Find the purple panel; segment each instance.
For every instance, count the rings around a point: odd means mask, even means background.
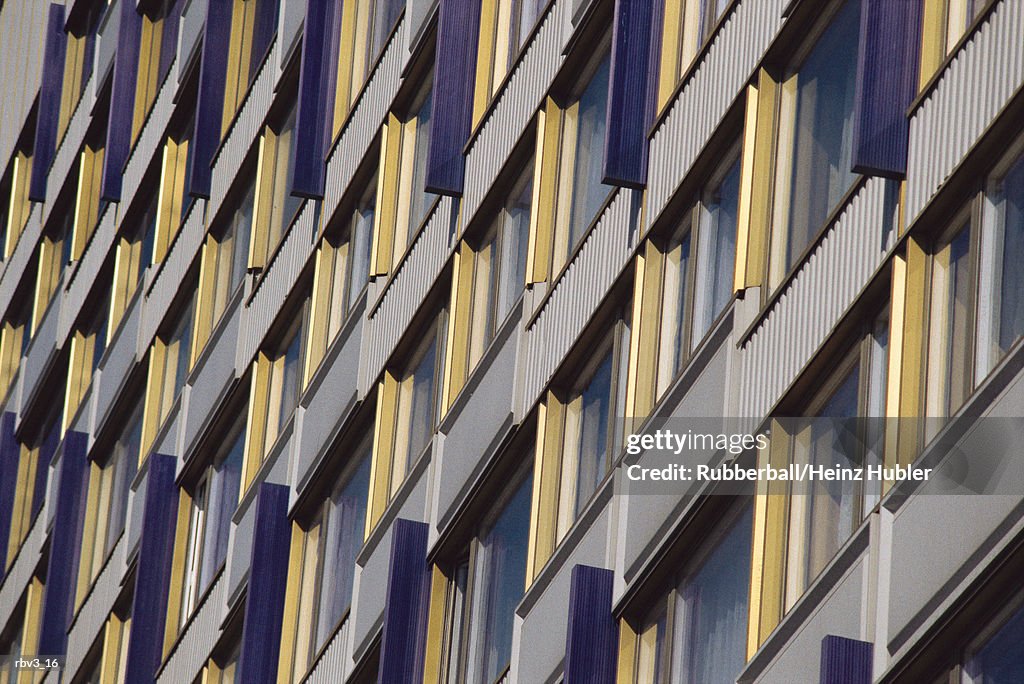
[[[864,0],[860,30],[853,139],[853,172],[902,179],[906,173],[909,126],[907,111],[916,93],[919,64],[919,48],[922,18],[922,0]]]
[[[253,27],[252,48],[249,78],[250,82],[265,59],[277,30],[279,4],[281,0],[256,0],[255,18]]]
[[[192,196],[209,198],[210,190],[212,165],[220,140],[221,122],[224,103],[224,92],[228,55],[226,47],[229,43],[232,11],[232,0],[209,0],[204,33],[194,131],[192,140],[190,156],[194,156],[189,191]]]
[[[175,481],[176,457],[155,453],[149,456],[145,504],[138,557],[126,667],[126,682],[152,682],[160,665],[172,561],[179,494]]]
[[[36,468],[31,510],[32,520],[37,516],[45,502],[49,468],[58,447],[60,439],[60,427],[59,418],[55,417],[54,422],[49,425],[39,450],[38,460]]]
[[[604,183],[629,188],[641,188],[645,186],[648,148],[647,131],[652,116],[651,93],[654,81],[650,53],[657,0],[615,0],[612,51],[606,133],[606,153],[604,161]]]
[[[77,565],[81,528],[80,505],[84,497],[83,487],[88,471],[87,448],[88,434],[70,430],[65,436],[60,468],[60,476],[44,591],[38,653],[50,655],[65,654],[67,631],[72,615],[72,607],[68,599],[73,593],[74,578],[77,574]]]
[[[182,0],[173,0],[168,8],[162,27],[161,49],[158,80],[162,84],[177,53],[177,42],[181,13]]]
[[[255,536],[253,543],[239,663],[239,682],[272,682],[276,680],[290,549],[290,524],[287,516],[289,492],[288,487],[264,482],[260,486],[256,501],[255,528],[260,533]]]
[[[465,169],[463,150],[471,132],[477,47],[480,17],[480,0],[440,0],[432,96],[433,106],[426,174],[426,191],[458,197],[462,194]]]
[[[49,9],[41,84],[39,94],[31,176],[28,196],[31,201],[41,202],[45,200],[47,178],[55,151],[57,130],[58,125],[66,47],[66,35],[63,30],[64,22],[64,6],[51,3]]]
[[[378,680],[381,684],[411,684],[422,680],[426,621],[429,597],[430,570],[426,558],[428,527],[426,523],[397,518],[392,531],[392,540]]]
[[[572,570],[569,600],[569,609],[564,668],[564,678],[566,682],[587,682],[593,684],[614,684],[616,675],[616,658],[619,636],[617,623],[612,613],[612,594],[614,573],[609,570],[577,564]]]
[[[831,635],[823,638],[821,645],[820,684],[870,684],[872,680],[872,643]]]
[[[113,77],[101,189],[101,199],[118,202],[121,195],[123,170],[130,151],[141,32],[141,15],[137,13],[134,1],[121,2],[121,14],[118,35],[118,45],[113,68]]]
[[[15,412],[4,412],[0,418],[0,543],[4,551],[0,553],[0,561],[4,561],[4,555],[9,537],[15,491],[20,450],[15,434],[16,416]],[[0,562],[0,577],[2,579],[4,563]]]
[[[324,154],[329,127],[328,120],[332,118],[336,80],[332,75],[336,72],[337,52],[330,49],[338,43],[330,35],[341,12],[340,0],[307,0],[307,6],[302,49],[294,150],[294,173],[292,194],[303,197],[319,199],[323,197],[326,167]]]

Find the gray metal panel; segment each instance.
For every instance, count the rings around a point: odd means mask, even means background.
[[[247,305],[248,314],[235,361],[237,368],[244,369],[252,360],[289,294],[295,286],[299,275],[315,248],[317,228],[315,221],[317,214],[315,202],[305,201],[298,216],[282,238],[282,243],[259,281]]]
[[[376,379],[443,268],[454,245],[453,223],[457,218],[452,197],[443,196],[437,205],[426,226],[419,234],[387,286],[376,309],[370,313],[366,325],[366,340],[361,368],[360,387],[364,392]]]
[[[41,219],[42,205],[33,202],[28,218],[12,254],[6,261],[4,270],[0,279],[0,314],[6,315],[6,309],[14,301],[14,293],[27,269],[32,265],[32,258],[35,253],[35,248],[41,234]]]
[[[742,0],[727,18],[686,84],[675,100],[668,105],[670,109],[651,138],[648,171],[649,178],[645,219],[648,226],[657,218],[727,112],[732,103],[744,88],[763,54],[783,24],[782,11],[789,0]]]
[[[948,65],[934,89],[916,111],[911,119],[906,197],[908,224],[916,218],[1018,89],[1024,79],[1024,0],[1003,0]]]
[[[356,395],[362,332],[362,309],[351,312],[353,317],[342,331],[343,339],[339,339],[331,349],[325,361],[325,372],[312,390],[303,400],[304,408],[297,428],[300,434],[299,447],[291,479],[297,489],[302,487],[307,480],[310,468],[321,454],[348,406]]]
[[[108,72],[112,68],[118,44],[121,12],[120,7],[121,0],[113,0],[105,12],[98,30],[98,39],[94,57],[95,61],[90,84],[84,91],[88,94],[89,108],[93,105],[98,94],[96,91],[99,84],[103,82]]]
[[[258,139],[264,121],[269,111],[273,96],[276,56],[280,44],[276,39],[270,49],[272,54],[265,60],[249,92],[213,161],[211,188],[208,210],[211,219],[216,216],[232,183],[238,175],[241,166],[249,151]]]
[[[186,632],[180,636],[175,648],[158,674],[157,682],[176,684],[182,682],[192,682],[205,664],[221,632],[220,626],[226,612],[226,590],[228,582],[222,572],[208,592],[206,599],[189,622]]]
[[[155,334],[200,250],[205,234],[205,201],[197,199],[193,204],[170,249],[147,290],[144,311],[140,333],[138,352],[140,357],[144,354]]]
[[[325,217],[332,216],[371,144],[377,135],[399,89],[403,49],[401,40],[393,37],[373,73],[368,76],[368,81],[335,145],[328,155],[325,195],[322,210]],[[402,29],[395,31],[396,36],[402,35]]]
[[[255,497],[251,497],[248,505],[237,520],[237,524],[231,526],[229,546],[224,574],[227,581],[226,591],[229,601],[233,598],[248,575],[251,560],[253,541],[256,533],[255,526],[255,518],[256,506],[251,504]]]
[[[350,631],[351,620],[347,619],[339,628],[305,680],[309,684],[331,684],[344,681],[352,666],[350,651],[351,644]]]
[[[743,346],[744,356],[739,407],[739,417],[759,419],[772,407],[825,340],[881,263],[885,252],[882,242],[883,228],[893,217],[885,215],[891,197],[886,191],[886,184],[892,182],[879,178],[870,178],[828,229],[825,236]]]
[[[184,76],[183,70],[192,54],[201,42],[202,30],[205,23],[207,3],[202,0],[186,0],[180,19],[176,60],[173,73],[176,84],[180,87]]]
[[[98,376],[93,378],[93,392],[96,396],[95,408],[98,427],[106,420],[121,387],[135,363],[141,312],[142,295],[138,291],[124,313],[119,327],[110,341],[98,370]]]
[[[101,636],[106,621],[113,607],[121,588],[121,581],[126,571],[126,559],[127,535],[123,535],[112,551],[108,561],[96,579],[88,596],[73,620],[68,636],[66,668],[65,673],[69,681],[73,678],[82,664],[96,638]]]
[[[528,328],[527,363],[519,378],[522,388],[520,413],[533,405],[574,343],[628,261],[636,235],[637,212],[633,200],[639,194],[624,189],[619,191],[607,207],[570,264],[565,269],[539,314]]]
[[[155,189],[151,186],[141,187],[145,173],[155,162],[159,167],[167,127],[174,109],[175,82],[168,77],[162,83],[156,99],[126,163],[123,177],[121,206],[130,208],[141,188],[144,195],[148,195]],[[118,224],[124,217],[125,211],[120,211]],[[141,201],[145,201],[151,197],[143,197]]]
[[[404,24],[403,29],[399,34],[403,36],[405,52],[403,60],[403,70],[406,65],[419,41],[429,20],[433,15],[439,4],[438,0],[407,0],[405,4]]]
[[[289,57],[303,33],[302,29],[305,17],[307,0],[281,0],[278,19],[277,42],[281,46],[281,50],[275,50],[275,59],[276,71],[275,81],[279,80]]]
[[[70,335],[75,322],[83,308],[87,297],[95,282],[114,243],[117,231],[117,204],[108,203],[103,206],[103,213],[82,257],[74,266],[66,289],[59,330],[57,334],[58,340],[66,340]]]
[[[92,120],[91,113],[91,107],[86,104],[87,98],[83,97],[80,101],[69,122],[63,137],[59,143],[54,155],[52,164],[48,172],[47,181],[47,201],[43,206],[43,226],[50,220],[51,213],[57,204],[55,201],[58,194],[79,162],[79,154],[83,146],[87,130]],[[95,73],[90,79],[91,84],[96,78]]]
[[[559,0],[544,18],[513,71],[489,116],[481,126],[467,153],[462,226],[468,225],[512,151],[518,138],[527,130],[562,63],[561,48],[562,43],[561,10],[571,0]]]
[[[0,579],[0,615],[5,620],[12,615],[28,584],[31,580],[35,569],[39,563],[42,547],[46,537],[46,526],[44,517],[40,515],[36,519],[24,540],[17,557],[5,576]]]
[[[13,152],[36,97],[42,77],[42,64],[49,7],[49,3],[38,0],[7,0],[0,9],[0,35],[5,37],[0,46],[0,82],[5,84],[4,98],[0,98],[0,121],[5,122],[0,128],[0,168],[5,168]]]
[[[42,319],[34,333],[24,361],[21,368],[24,383],[23,388],[23,397],[27,400],[31,400],[37,390],[47,368],[63,344],[63,340],[57,338],[63,301],[64,285],[70,272],[66,269],[54,292]]]
[[[489,442],[512,412],[513,392],[517,354],[520,344],[519,321],[515,321],[516,327],[508,337],[499,341],[501,345],[487,367],[476,368],[472,381],[480,383],[471,389],[471,395],[458,401],[466,401],[454,423],[448,431],[435,464],[434,480],[437,490],[435,494],[436,520],[445,522],[453,512],[452,508],[461,500],[460,493],[470,480],[481,462]]]
[[[572,567],[579,564],[606,568],[606,552],[610,520],[609,507],[605,506],[572,550],[566,554],[563,562],[551,576],[544,577],[549,568],[537,580],[546,583],[543,587],[537,585],[530,589],[531,594],[542,588],[542,592],[526,613],[521,623],[516,619],[514,642],[518,642],[518,649],[514,649],[511,667],[511,680],[519,682],[548,682],[560,666],[565,654],[565,648]]]
[[[182,453],[188,455],[195,445],[196,439],[212,417],[235,375],[235,355],[240,329],[242,299],[238,296],[226,311],[208,343],[193,374],[186,411]]]

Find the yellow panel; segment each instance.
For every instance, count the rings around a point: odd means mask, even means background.
[[[616,684],[634,684],[636,681],[637,635],[625,619],[619,619],[619,642]]]
[[[389,115],[381,133],[381,152],[378,170],[378,184],[377,188],[370,270],[370,277],[386,275],[390,271],[396,227],[397,197],[399,177],[398,169],[401,152],[402,125],[393,114]]]
[[[755,537],[753,546],[762,548],[760,567],[760,585],[757,589],[756,599],[752,599],[751,622],[756,622],[756,638],[750,633],[754,628],[753,623],[748,631],[748,652],[755,651],[776,626],[782,615],[783,600],[785,596],[786,544],[788,529],[788,489],[785,482],[777,481],[758,486],[758,501],[755,507],[755,527],[761,538]],[[768,452],[760,451],[759,458],[769,458],[773,467],[784,468],[789,462],[789,440],[777,422],[772,424],[771,441]],[[758,567],[756,561],[752,561],[752,567]],[[762,517],[758,519],[758,507]],[[754,613],[755,604],[759,612]]]
[[[442,661],[446,628],[447,612],[447,598],[448,580],[440,569],[436,565],[432,567],[431,585],[424,662],[423,684],[443,684]]]
[[[496,25],[498,5],[502,0],[482,0],[481,9],[474,92],[473,115],[472,119],[474,128],[480,120],[489,103],[492,92],[492,81]]]
[[[758,83],[755,92],[756,110],[748,109],[748,124],[753,117],[753,124],[745,128],[743,154],[743,183],[749,183],[749,200],[746,204],[747,214],[746,228],[747,232],[746,259],[744,274],[744,287],[752,287],[764,285],[771,231],[772,203],[772,181],[775,165],[775,144],[779,86],[763,68],[758,75]]]
[[[528,565],[530,569],[528,575],[531,580],[541,571],[555,548],[558,517],[558,504],[561,481],[562,460],[561,455],[563,416],[562,404],[550,392],[538,410],[538,443],[536,448],[533,502],[534,509],[531,516],[532,558]]]
[[[378,386],[378,395],[375,418],[373,456],[370,477],[371,487],[366,520],[365,537],[373,530],[388,505],[390,493],[390,478],[394,437],[396,404],[399,383],[389,371],[385,371],[382,382]]]
[[[267,403],[269,386],[270,362],[262,352],[253,363],[251,389],[248,413],[243,472],[243,485],[240,490],[240,495],[244,493],[252,482],[262,462],[267,422]]]
[[[91,584],[93,549],[97,542],[97,525],[99,513],[99,499],[101,487],[102,471],[96,463],[92,462],[89,467],[89,477],[86,500],[86,509],[84,517],[77,578],[75,606],[79,607],[84,600]]]
[[[683,13],[685,0],[664,0],[662,36],[659,74],[658,95],[658,112],[664,108],[678,81],[680,74],[679,56],[682,45]]]
[[[292,672],[297,631],[299,627],[298,614],[303,568],[304,533],[298,525],[293,522],[290,547],[287,586],[283,614],[278,672],[285,678]]]
[[[339,49],[336,78],[335,99],[333,112],[332,139],[336,137],[345,118],[348,114],[352,97],[351,92],[353,85],[353,73],[357,56],[355,48],[355,28],[358,15],[360,2],[356,1],[344,2],[342,6],[341,37],[339,43]]]
[[[22,632],[21,653],[27,655],[49,655],[38,653],[44,589],[44,583],[37,577],[33,577],[26,592],[25,611],[23,619]],[[40,674],[29,667],[18,672],[18,684],[30,684],[39,678]]]
[[[898,419],[900,415],[900,393],[903,367],[904,333],[906,327],[907,263],[905,256],[898,254],[893,257],[890,297],[889,345],[886,376],[887,380],[885,408],[885,418],[890,419]],[[884,457],[886,467],[893,467],[898,461],[898,452],[899,430],[886,429]],[[885,481],[883,485],[883,493],[888,491],[892,483]],[[902,421],[897,420],[895,424],[899,426]]]
[[[271,129],[267,127],[260,139],[255,187],[255,196],[249,254],[249,267],[262,267],[266,264],[273,206],[274,174],[277,152],[276,137]]]
[[[926,314],[928,256],[919,239],[911,238],[907,242],[902,351],[900,374],[899,400],[900,430],[897,461],[903,465],[913,463],[919,448],[918,422],[909,419],[921,415],[921,408],[925,390],[923,378],[926,361],[923,351],[926,343]]]
[[[171,579],[169,587],[163,646],[163,655],[165,659],[178,636],[178,627],[181,621],[181,603],[188,551],[188,541],[192,504],[192,499],[184,489],[180,488],[172,558]]]
[[[548,280],[551,262],[551,249],[555,223],[557,182],[558,178],[559,137],[561,126],[561,111],[553,99],[547,98],[544,109],[537,114],[537,125],[534,176],[532,187],[530,222],[530,236],[528,248],[528,285]]]
[[[741,158],[741,167],[737,223],[736,251],[734,285],[733,290],[739,293],[747,288],[748,276],[751,222],[751,206],[754,183],[754,165],[758,107],[758,86],[749,84],[746,89],[746,98],[744,130]]]
[[[138,456],[139,466],[143,462],[156,435],[162,419],[161,400],[164,390],[164,372],[166,360],[166,348],[160,339],[156,338],[151,346],[148,367],[145,402],[143,412],[143,426],[140,452]]]
[[[558,163],[553,167],[557,170],[555,177],[547,181],[555,191],[553,209],[554,222],[552,230],[551,264],[549,268],[553,278],[569,257],[569,253],[573,247],[570,243],[570,229],[572,201],[572,192],[575,182],[576,141],[578,125],[579,101],[561,112],[560,129],[558,133]]]
[[[919,87],[926,85],[935,73],[946,56],[946,5],[949,0],[924,0],[921,45],[921,59],[919,81]]]

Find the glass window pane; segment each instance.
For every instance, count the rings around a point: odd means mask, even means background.
[[[680,584],[676,605],[673,652],[672,681],[689,684],[732,684],[746,662],[746,646],[752,529],[752,512],[749,506],[698,568]]]
[[[410,406],[409,447],[406,468],[409,468],[426,446],[432,433],[434,424],[435,366],[437,351],[436,335],[430,342],[412,373],[412,393]]]
[[[602,184],[605,149],[605,135],[610,66],[610,58],[606,57],[600,65],[578,101],[577,137],[575,144],[575,164],[571,208],[569,250],[572,251],[582,238],[585,231],[595,218],[610,190],[609,186]]]
[[[283,355],[280,408],[277,423],[277,435],[287,422],[298,403],[300,391],[300,367],[302,335],[300,327],[293,335]]]
[[[532,162],[524,171],[512,195],[504,207],[501,240],[502,245],[501,268],[496,318],[499,323],[504,320],[518,299],[525,286],[526,263],[528,243],[528,235],[531,211],[533,167]]]
[[[699,238],[703,252],[701,262],[704,271],[698,273],[697,278],[702,290],[700,307],[696,313],[694,341],[702,339],[714,321],[732,297],[733,288],[740,173],[740,167],[738,159],[729,169],[720,183],[706,192],[703,200],[701,229]]]
[[[237,435],[228,452],[223,456],[223,460],[213,466],[212,470],[207,522],[202,554],[202,564],[200,574],[200,591],[204,591],[212,581],[214,576],[226,559],[231,519],[238,503],[244,448],[245,431],[239,427]]]
[[[410,187],[406,189],[411,195],[408,231],[406,245],[411,244],[413,237],[425,218],[437,195],[425,191],[427,158],[428,154],[432,113],[432,92],[429,88],[416,116],[413,161],[412,183]]]
[[[797,96],[788,241],[785,262],[787,271],[795,264],[828,216],[851,186],[857,176],[852,171],[852,141],[855,83],[861,0],[848,0],[800,69],[797,79]]]
[[[494,682],[510,663],[515,610],[525,591],[526,568],[532,483],[532,478],[527,477],[519,486],[491,528],[481,540],[474,577],[479,599],[474,601],[472,621],[473,644],[473,674],[469,681]]]
[[[609,417],[611,405],[613,358],[610,350],[594,372],[593,376],[581,395],[581,404],[579,421],[577,486],[576,490],[575,513],[577,517],[595,492],[607,470],[609,453],[608,436]]]
[[[1024,159],[1017,162],[1005,178],[1002,185],[1003,204],[1002,219],[1002,265],[998,280],[999,313],[997,338],[999,356],[1003,355],[1024,333],[1024,270],[1019,267],[1019,260],[1024,253]]]
[[[1024,649],[1020,648],[1024,640],[1024,608],[1018,608],[1012,616],[986,642],[968,661],[964,669],[964,684],[1014,684],[1024,681]]]

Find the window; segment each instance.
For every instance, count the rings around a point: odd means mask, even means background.
[[[267,346],[258,353],[253,370],[252,402],[250,412],[250,432],[244,481],[247,487],[285,428],[298,404],[302,388],[303,368],[303,358],[302,351],[306,346],[307,322],[309,302],[308,296],[296,311],[290,324],[278,341]]]
[[[77,327],[72,335],[68,378],[64,409],[63,427],[68,428],[98,368],[106,349],[109,297],[109,290],[104,290],[92,298],[93,303],[87,306],[85,319]]]
[[[623,443],[623,420],[626,392],[625,378],[629,348],[629,321],[618,313],[614,322],[605,324],[612,330],[604,339],[589,343],[587,349],[593,351],[587,357],[563,370],[546,395],[539,414],[536,456],[534,472],[539,473],[534,484],[539,505],[532,573],[538,572],[598,490],[618,456]]]
[[[71,245],[68,260],[76,261],[81,258],[103,212],[107,203],[100,199],[100,185],[103,171],[104,143],[98,135],[93,135],[91,140],[86,142],[79,156],[78,187],[73,228],[71,232]]]
[[[383,129],[377,198],[378,205],[374,235],[373,257],[371,261],[371,275],[385,275],[398,263],[412,243],[438,196],[425,190],[427,153],[428,153],[432,107],[431,77],[427,77],[408,114],[402,118],[390,113]]]
[[[978,641],[967,650],[965,662],[962,668],[961,684],[1009,684],[1013,682],[1024,681],[1024,655],[1018,645],[1024,637],[1024,608],[1021,604],[1021,596],[1017,596],[1002,610],[993,623],[983,630]]]
[[[179,18],[170,16],[172,12],[181,12],[177,0],[159,0],[149,4],[149,12],[143,12],[139,45],[139,60],[136,83],[135,106],[133,118],[132,141],[136,140],[155,101],[158,90],[176,53]]]
[[[293,630],[285,629],[282,645],[283,666],[290,666],[291,680],[298,682],[313,663],[314,657],[327,645],[348,615],[353,593],[357,554],[362,547],[370,483],[371,443],[367,437],[352,451],[352,459],[328,498],[318,507],[311,521],[304,529],[296,525],[294,534],[301,539],[289,572],[289,593],[296,596],[298,608]]]
[[[8,566],[12,563],[46,501],[47,488],[51,462],[61,439],[61,402],[53,402],[39,430],[29,440],[20,444],[15,490],[11,513],[11,521],[6,548],[6,560]]]
[[[85,10],[86,14],[82,21],[67,34],[64,69],[62,81],[60,110],[58,119],[57,140],[61,140],[91,77],[98,29],[103,20],[108,6],[108,2],[96,2],[88,5]]]
[[[973,389],[973,336],[972,317],[976,274],[972,255],[976,254],[973,244],[971,219],[963,217],[951,233],[940,240],[931,257],[931,273],[930,308],[928,314],[928,364],[926,386],[926,416],[949,417],[961,406]]]
[[[65,269],[71,260],[72,235],[74,214],[69,211],[61,217],[58,209],[56,224],[45,230],[37,248],[38,267],[31,329],[34,334],[60,285]]]
[[[342,4],[341,40],[339,46],[332,138],[336,136],[362,88],[368,73],[381,54],[404,8],[403,0],[358,0]]]
[[[0,330],[0,396],[6,396],[19,369],[22,357],[26,354],[31,340],[31,334],[29,330],[30,304],[29,297],[16,295]]]
[[[452,338],[449,386],[446,390],[448,408],[517,302],[524,288],[532,197],[533,170],[531,161],[513,181],[508,195],[500,206],[493,221],[479,237],[468,237],[460,247],[449,308],[455,313],[450,319],[449,334]]]
[[[772,430],[772,449],[782,448],[792,463],[826,467],[861,468],[883,464],[884,432],[882,419],[886,414],[886,397],[889,339],[889,315],[887,309],[865,324],[860,339],[833,368],[832,372],[817,385],[821,389],[797,412],[807,418],[779,419],[780,430]],[[880,481],[820,480],[792,482],[790,491],[788,544],[786,569],[785,610],[789,609],[827,565],[881,498]]]
[[[477,68],[473,120],[478,121],[493,96],[518,58],[521,51],[538,20],[546,4],[545,0],[500,0],[482,6],[478,47]]]
[[[746,661],[747,634],[752,542],[752,507],[748,503],[729,514],[725,523],[694,557],[680,575],[675,587],[649,614],[637,636],[623,628],[622,638],[637,640],[631,681],[637,684],[729,684],[735,681]]]
[[[294,172],[295,155],[294,150],[295,109],[294,104],[278,125],[267,127],[261,139],[260,152],[260,167],[257,171],[258,187],[256,198],[252,265],[262,267],[267,265],[302,205],[303,199],[291,194]]]
[[[77,585],[76,606],[80,607],[90,588],[125,529],[131,485],[136,475],[142,436],[142,412],[141,401],[128,404],[131,411],[109,451],[95,450],[99,454],[109,455],[103,463],[93,460],[90,469]]]
[[[231,31],[227,54],[231,56],[228,62],[225,83],[225,98],[222,122],[221,137],[226,133],[245,97],[252,82],[263,63],[268,51],[278,23],[279,0],[233,0]]]
[[[659,81],[658,110],[662,109],[674,91],[679,81],[688,70],[731,3],[731,0],[664,0]]]
[[[989,0],[928,0],[922,4],[924,13],[920,85],[924,86],[933,76],[946,57],[959,43],[981,12],[989,4]]]
[[[368,188],[350,208],[343,209],[325,231],[317,251],[314,278],[314,292],[311,316],[312,323],[308,356],[306,382],[319,365],[367,285],[368,279],[372,234],[375,212],[375,195],[376,183],[375,179],[368,182]]]
[[[1,246],[3,259],[9,258],[13,253],[31,210],[31,204],[28,197],[32,163],[31,149],[26,142],[15,151],[8,171],[0,181],[0,235],[3,239]]]
[[[371,501],[371,513],[367,522],[367,533],[373,528],[387,504],[396,494],[414,465],[430,444],[439,418],[439,394],[438,379],[443,376],[445,313],[443,312],[422,329],[414,339],[419,340],[404,361],[386,370],[379,386],[374,444],[375,463]]]
[[[150,447],[171,411],[172,407],[184,385],[191,366],[191,351],[193,315],[195,294],[191,293],[186,302],[181,305],[176,315],[166,323],[163,331],[157,335],[150,350],[149,365],[149,375],[143,437],[143,452],[140,459],[147,455]]]
[[[811,52],[784,85],[779,140],[776,215],[772,225],[787,227],[773,236],[771,282],[774,288],[795,267],[824,226],[826,220],[851,188],[857,176],[852,171],[852,139],[856,69],[861,7],[861,0],[846,0]]]
[[[0,634],[0,684],[14,684],[18,682],[20,670],[14,667],[14,661],[23,655],[31,655],[23,648],[26,605],[26,601],[23,597],[14,609],[5,629]]]
[[[244,450],[244,423],[238,422],[230,432],[219,452],[202,472],[195,484],[182,490],[178,527],[179,542],[174,555],[181,560],[181,578],[172,583],[165,641],[165,653],[193,614],[201,597],[206,593],[226,560],[231,520],[238,503]]]
[[[539,215],[535,218],[531,240],[531,283],[545,280],[548,273],[555,274],[567,261],[581,242],[596,219],[611,191],[611,187],[602,183],[610,65],[610,57],[606,48],[607,39],[602,39],[597,53],[602,56],[583,71],[590,74],[583,89],[571,94],[565,106],[549,98],[538,124],[536,158],[541,161],[535,172],[534,184],[542,198],[537,206],[554,206],[551,215]]]
[[[157,222],[158,197],[154,195],[141,213],[134,217],[127,217],[123,222],[120,235],[116,242],[116,260],[114,274],[114,283],[111,295],[110,318],[109,328],[111,335],[117,328],[126,309],[138,290],[148,268],[153,262]]]
[[[172,132],[165,140],[163,152],[157,213],[153,257],[153,262],[158,263],[162,262],[175,239],[178,231],[188,212],[192,201],[187,192],[193,157],[190,150],[190,141],[194,131],[194,111],[190,111],[188,116],[172,126]]]
[[[222,227],[211,230],[203,246],[199,294],[197,305],[194,354],[198,356],[226,310],[229,302],[241,286],[248,269],[249,248],[251,235],[254,195],[254,186],[251,182],[241,193],[229,218]]]
[[[495,513],[478,529],[467,560],[457,565],[448,583],[449,606],[454,609],[445,613],[447,652],[439,659],[446,672],[446,682],[495,682],[507,671],[511,659],[515,610],[525,592],[531,503],[532,475],[528,474],[499,496],[493,509]],[[466,596],[471,596],[471,605],[466,606]]]

